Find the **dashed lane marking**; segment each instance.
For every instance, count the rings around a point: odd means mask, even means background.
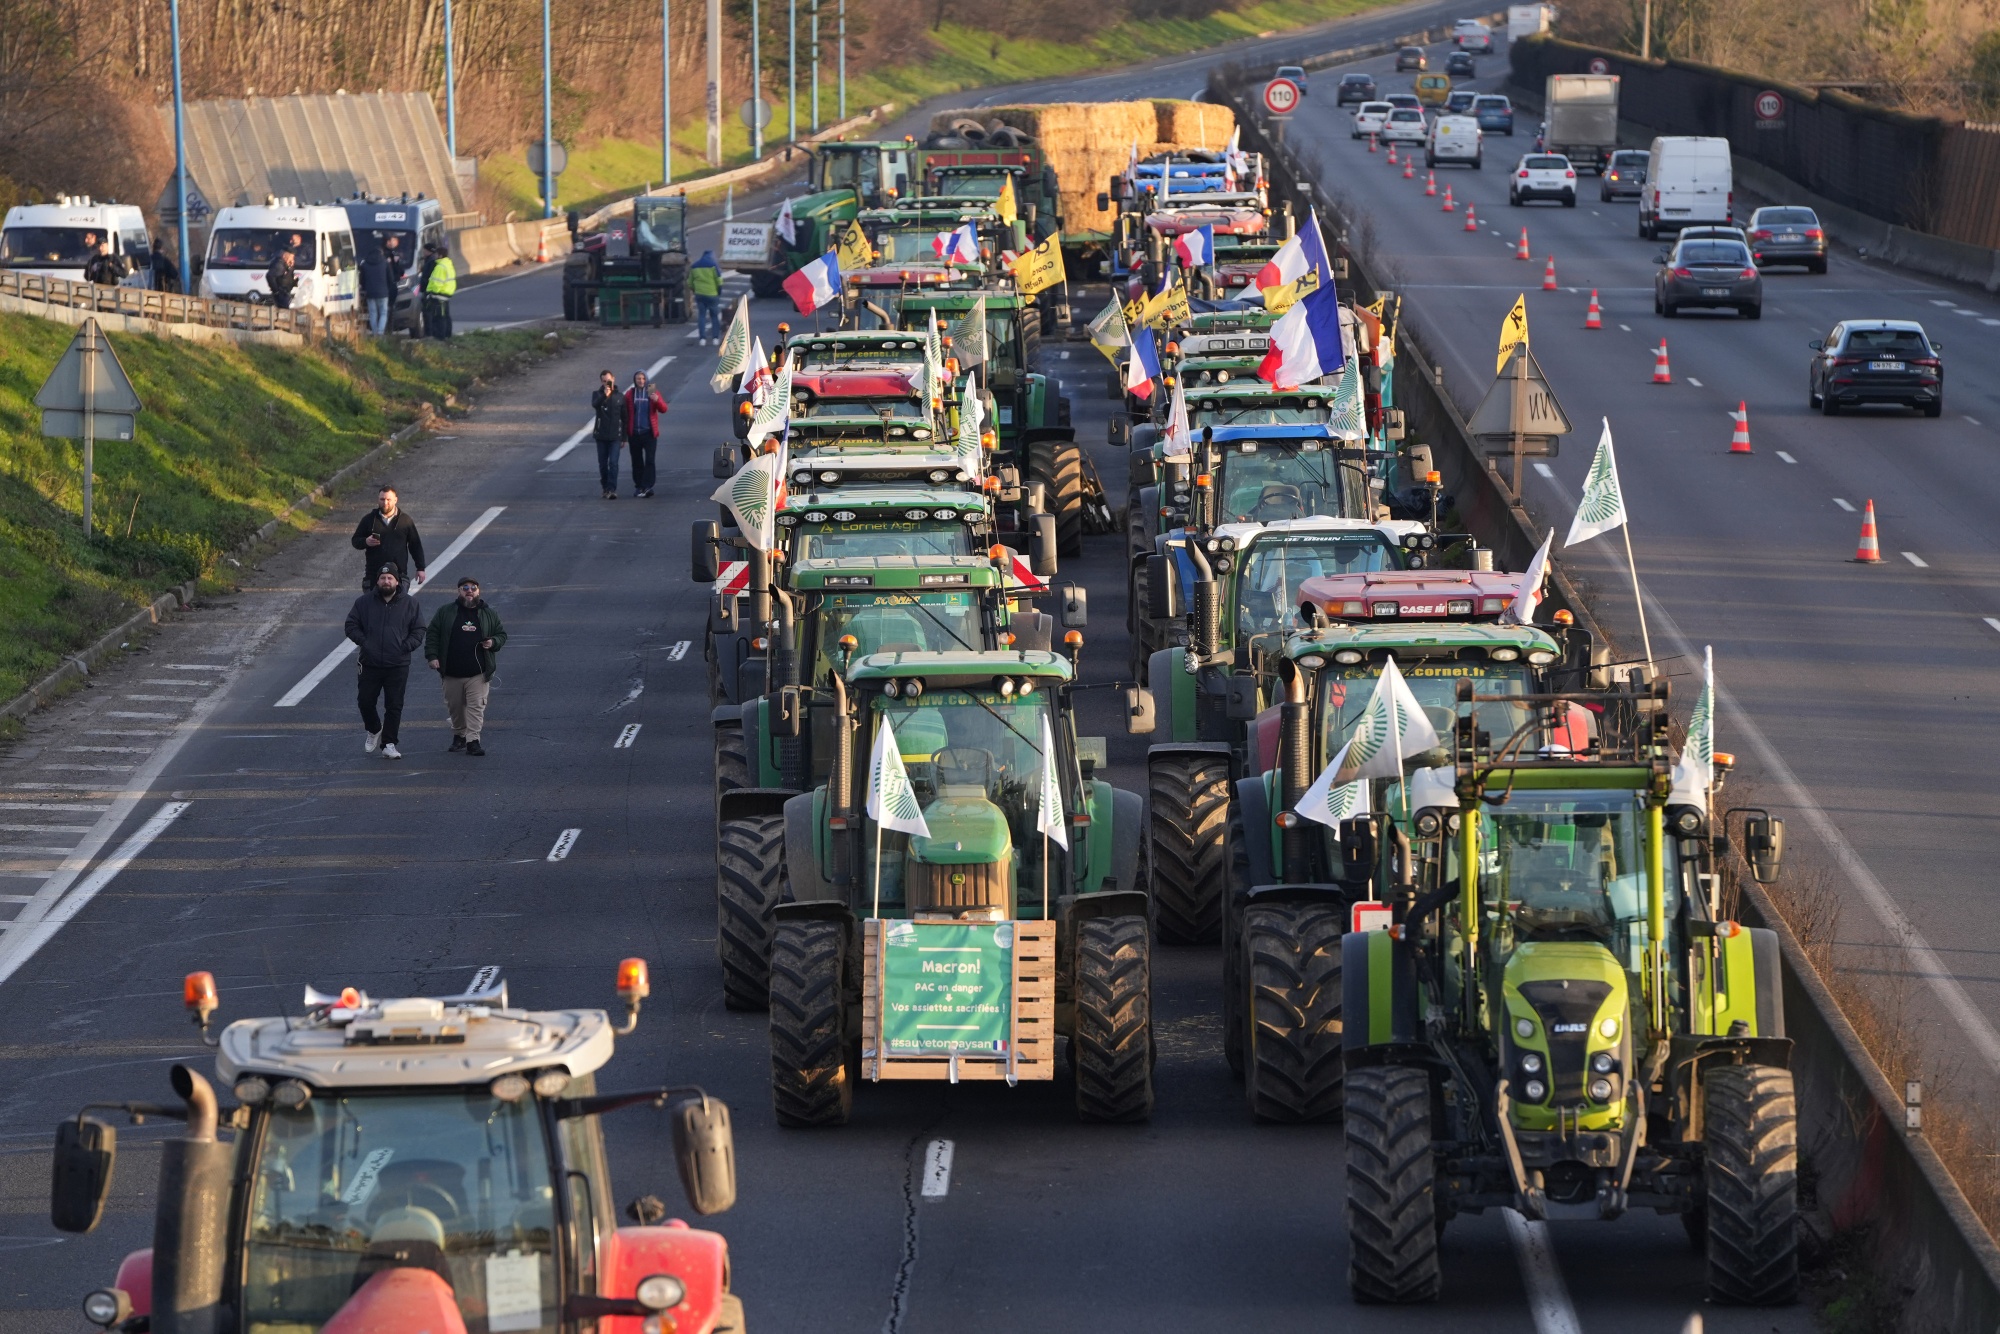
[[[927,1199],[942,1199],[948,1196],[954,1152],[954,1141],[947,1139],[938,1139],[930,1142],[927,1148],[921,1190],[921,1195]]]
[[[2000,620],[1992,617],[1982,618],[1986,624],[1997,632],[2000,632]]]
[[[1797,460],[1787,452],[1781,450],[1776,452],[1776,455],[1779,459],[1788,464],[1796,464]]]
[[[1856,512],[1856,508],[1846,499],[1838,497],[1833,497],[1834,503],[1844,511],[1851,513]]]
[[[1916,554],[1909,551],[1904,551],[1900,553],[1909,563],[1918,568],[1929,568],[1928,563]]]
[[[667,654],[667,661],[676,662],[683,659],[691,646],[691,640],[681,640],[672,645]]]
[[[582,831],[578,828],[569,828],[562,831],[546,858],[549,863],[557,862],[566,858],[574,847]]]
[[[1527,1293],[1532,1317],[1538,1334],[1581,1334],[1581,1327],[1560,1269],[1547,1222],[1530,1222],[1514,1209],[1505,1208],[1502,1213]]]
[[[1632,331],[1630,326],[1626,324],[1620,323],[1618,326],[1621,331],[1630,332]]]
[[[625,749],[633,748],[642,726],[638,723],[631,723],[624,726],[618,736],[614,741],[614,748]]]
[[[1961,414],[1967,422],[1975,426],[1981,426],[1982,424],[1979,420],[1968,415]],[[2000,321],[1990,321],[1993,323],[2000,323]]]
[[[1932,299],[1930,303],[1936,306],[1947,308],[1955,307],[1956,303],[1952,300],[1938,299]]]
[[[138,720],[174,720],[178,715],[162,712],[128,711],[111,710],[107,712],[107,717]]]
[[[545,463],[559,461],[591,435],[594,423],[587,422],[543,458]],[[651,365],[646,372],[649,381],[653,380],[663,368],[675,360],[677,356],[669,355],[663,357]]]
[[[71,852],[62,869],[43,877],[45,885],[5,927],[4,945],[0,945],[0,982],[6,981],[156,839],[193,803],[186,801],[167,802],[112,854],[79,880],[75,875],[97,849],[87,842]]]
[[[1685,379],[1690,386],[1700,388],[1704,387],[1701,381],[1692,376],[1686,376]]]
[[[1536,473],[1545,479],[1553,481],[1555,476],[1551,468],[1546,464],[1541,462],[1537,462],[1532,465]]]

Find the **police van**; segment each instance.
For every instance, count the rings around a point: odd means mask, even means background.
[[[416,287],[421,268],[423,246],[446,243],[443,205],[438,199],[419,196],[413,199],[352,199],[344,202],[359,259],[366,260],[375,248],[395,239],[395,255],[403,270],[397,284],[389,322],[390,333],[404,327],[414,336],[421,334],[421,296]]]
[[[314,308],[328,315],[355,313],[360,307],[357,255],[347,212],[339,206],[301,204],[295,199],[270,197],[261,205],[227,207],[217,213],[211,228],[199,293],[206,298],[262,303],[271,301],[266,272],[285,250],[293,254],[297,283],[290,305],[293,309]]]
[[[17,206],[8,210],[0,227],[0,267],[76,282],[85,282],[84,268],[100,243],[109,242],[112,254],[125,260],[122,286],[151,287],[153,283],[151,246],[142,211],[136,206],[97,202],[86,196],[60,196],[56,203]]]

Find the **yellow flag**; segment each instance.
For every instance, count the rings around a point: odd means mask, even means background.
[[[1528,328],[1524,294],[1521,294],[1503,322],[1499,339],[1496,367],[1496,375],[1505,369],[1516,347],[1528,342]]]
[[[1262,289],[1267,310],[1273,313],[1282,313],[1315,289],[1319,283],[1318,268],[1311,268],[1295,282],[1275,287]]]
[[[857,220],[849,220],[844,228],[837,235],[835,243],[836,260],[840,270],[844,275],[871,266],[874,261],[874,250]]]
[[[1004,225],[1011,227],[1016,220],[1018,209],[1017,201],[1012,182],[1012,173],[1007,173],[1003,178],[1003,185],[994,206],[998,217]]]
[[[1018,292],[1024,296],[1030,296],[1067,281],[1061,247],[1061,233],[1055,233],[1017,258],[1011,266]]]
[[[1147,325],[1172,325],[1184,322],[1191,317],[1187,291],[1184,283],[1177,279],[1165,290],[1147,299],[1140,322]]]

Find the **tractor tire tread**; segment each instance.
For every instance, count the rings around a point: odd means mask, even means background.
[[[1382,1064],[1348,1071],[1345,1079],[1346,1209],[1349,1239],[1349,1283],[1356,1300],[1366,1303],[1403,1304],[1436,1300],[1442,1287],[1432,1151],[1430,1078],[1423,1070]]]
[[[803,1128],[846,1124],[851,1112],[853,1083],[846,1053],[843,982],[843,929],[838,923],[819,921],[779,922],[772,936],[769,997],[774,1112],[781,1126]]]
[[[743,817],[719,822],[717,834],[717,954],[722,973],[725,1006],[731,1010],[752,1011],[764,1009],[769,1000],[773,912],[786,893],[784,817],[780,814]]]
[[[1159,936],[1163,942],[1181,945],[1209,944],[1219,940],[1229,854],[1228,845],[1231,776],[1226,758],[1219,756],[1181,756],[1158,758],[1148,765],[1147,861]]]
[[[1081,1119],[1102,1122],[1134,1122],[1149,1119],[1154,1105],[1150,964],[1147,924],[1142,916],[1085,919],[1076,927],[1075,1020],[1069,1046],[1074,1058],[1076,1106]]]
[[[1084,480],[1079,446],[1073,441],[1045,440],[1032,443],[1029,448],[1029,481],[1042,481],[1048,511],[1056,518],[1058,555],[1066,558],[1083,555],[1084,509]]]
[[[1342,1103],[1342,939],[1346,922],[1338,906],[1321,904],[1254,905],[1245,915],[1243,931],[1244,966],[1249,978],[1246,1071],[1246,1097],[1253,1116],[1260,1121],[1287,1123],[1325,1122],[1339,1117]]]
[[[1717,1303],[1762,1306],[1790,1303],[1798,1295],[1797,1188],[1798,1156],[1795,1089],[1791,1072],[1771,1065],[1711,1066],[1705,1076],[1704,1101],[1708,1293]]]

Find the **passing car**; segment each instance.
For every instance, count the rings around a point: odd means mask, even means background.
[[[1470,89],[1454,88],[1447,97],[1442,109],[1442,114],[1459,115],[1469,115],[1478,95]]]
[[[1428,124],[1422,111],[1405,108],[1392,109],[1380,134],[1381,143],[1388,144],[1397,142],[1424,143],[1428,137]]]
[[[1307,74],[1304,68],[1298,65],[1282,65],[1277,67],[1275,77],[1288,79],[1298,87],[1301,98],[1307,95]]]
[[[1452,40],[1457,52],[1490,54],[1493,49],[1492,29],[1486,24],[1478,20],[1458,20],[1454,25]]]
[[[1716,237],[1693,237],[1682,234],[1671,251],[1660,253],[1655,278],[1655,312],[1670,319],[1689,308],[1728,308],[1749,319],[1761,319],[1762,293],[1761,278],[1747,245],[1739,240]]]
[[[1502,133],[1511,138],[1514,134],[1514,110],[1508,97],[1496,94],[1476,95],[1471,112],[1477,120],[1483,132]]]
[[[1628,198],[1637,199],[1643,190],[1649,153],[1642,150],[1619,150],[1613,152],[1600,179],[1600,201],[1607,202]]]
[[[1941,417],[1943,402],[1943,371],[1940,344],[1928,338],[1921,324],[1909,320],[1858,320],[1838,323],[1826,338],[1809,343],[1815,354],[1809,372],[1809,403],[1827,416],[1836,416],[1844,408],[1873,403],[1899,404],[1919,410],[1927,417]]]
[[[1380,135],[1390,114],[1395,109],[1387,101],[1369,101],[1360,105],[1352,115],[1351,139],[1359,139],[1368,135]]]
[[[1392,93],[1384,95],[1383,100],[1393,107],[1397,108],[1422,109],[1423,103],[1414,93]]]
[[[1475,119],[1467,116],[1440,115],[1433,124],[1425,145],[1425,166],[1432,169],[1443,163],[1464,163],[1477,170],[1483,167],[1483,136]]]
[[[1802,264],[1812,272],[1824,274],[1827,270],[1827,248],[1824,230],[1814,210],[1800,206],[1767,206],[1754,211],[1749,219],[1748,238],[1754,259],[1759,266]]]
[[[1413,46],[1404,46],[1398,50],[1395,60],[1395,72],[1402,72],[1408,70],[1422,71],[1427,68],[1426,55],[1421,47]]]
[[[1444,67],[1445,73],[1456,76],[1473,77],[1478,72],[1474,58],[1467,50],[1459,49],[1448,54]]]
[[[1414,94],[1422,106],[1432,108],[1441,107],[1448,97],[1452,86],[1450,77],[1442,73],[1421,73],[1413,82]]]
[[[1359,72],[1349,72],[1341,77],[1336,90],[1336,106],[1351,102],[1361,103],[1376,100],[1378,93],[1376,81],[1372,75]]]
[[[1558,154],[1527,154],[1518,161],[1509,190],[1509,204],[1518,207],[1537,199],[1556,199],[1566,207],[1576,207],[1576,171],[1567,158]]]
[[[1729,240],[1749,245],[1748,236],[1742,228],[1718,225],[1702,225],[1683,228],[1677,235],[1682,238],[1720,240]]]

